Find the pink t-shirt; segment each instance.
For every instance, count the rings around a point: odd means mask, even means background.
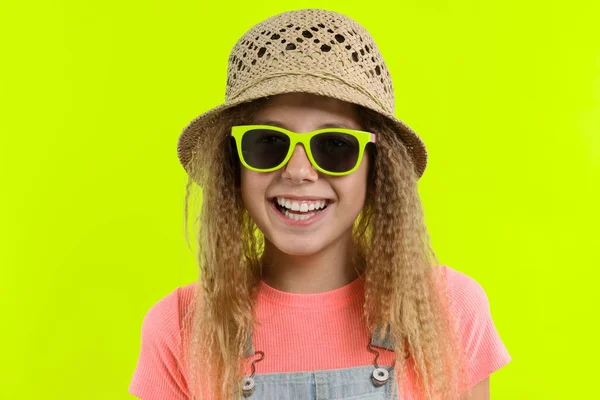
[[[264,359],[256,364],[257,373],[294,372],[346,368],[373,364],[373,354],[368,351],[366,345],[371,340],[368,332],[361,322],[364,287],[360,278],[344,286],[328,292],[312,294],[296,294],[279,291],[261,282],[256,310],[260,325],[253,330],[253,347],[266,353]],[[147,313],[142,323],[140,355],[129,388],[130,393],[144,400],[189,400],[187,379],[181,363],[180,317],[192,300],[195,284],[178,288],[157,302]],[[462,345],[468,357],[469,388],[509,362],[511,358],[499,336],[492,319],[488,299],[484,290],[474,279],[447,266],[443,266],[447,278],[453,316],[458,320]],[[394,352],[379,348],[381,355],[378,361],[380,365],[392,365],[395,356]],[[404,392],[404,399],[412,399],[410,393]]]

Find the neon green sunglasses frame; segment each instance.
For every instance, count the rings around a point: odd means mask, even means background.
[[[376,143],[375,134],[368,132],[357,130],[341,128],[326,128],[304,133],[298,133],[277,126],[263,125],[240,125],[238,126],[233,126],[231,134],[235,139],[237,151],[240,159],[243,165],[250,170],[258,172],[271,172],[279,169],[285,165],[290,159],[297,144],[302,144],[311,163],[317,170],[325,174],[336,176],[342,176],[351,174],[358,168],[362,160],[367,143]],[[356,163],[352,169],[344,172],[334,172],[326,170],[319,166],[315,160],[310,146],[310,142],[313,137],[323,133],[343,133],[351,136],[357,139],[359,146],[359,152]],[[271,130],[285,134],[290,140],[290,144],[288,152],[282,162],[278,165],[274,167],[265,169],[256,168],[249,165],[244,158],[242,148],[242,136],[249,131],[258,129]]]

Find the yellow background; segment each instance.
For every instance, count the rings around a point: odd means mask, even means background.
[[[258,21],[287,9],[318,6],[344,12],[361,22],[374,36],[392,73],[397,97],[397,115],[423,135],[431,160],[420,185],[433,244],[441,261],[476,278],[487,291],[495,324],[514,361],[492,376],[492,399],[586,399],[595,397],[598,365],[598,247],[600,160],[600,15],[597,1],[376,1],[269,2],[245,1],[114,1],[2,2],[0,9],[1,54],[0,75],[1,266],[2,315],[0,399],[128,399],[127,389],[138,357],[141,322],[146,312],[158,299],[196,279],[194,253],[185,242],[183,224],[184,172],[175,155],[178,134],[193,117],[223,101],[227,56],[236,39]]]

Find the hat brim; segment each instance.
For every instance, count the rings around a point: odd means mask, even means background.
[[[363,106],[381,114],[388,118],[396,128],[397,133],[406,146],[414,164],[417,177],[422,177],[427,163],[427,152],[423,142],[413,129],[375,102],[371,96],[343,82],[337,80],[303,74],[301,75],[293,75],[277,76],[266,79],[250,87],[224,103],[209,110],[199,115],[184,128],[178,140],[177,149],[178,157],[183,167],[189,172],[187,167],[191,158],[192,152],[197,145],[200,136],[208,134],[207,123],[224,111],[237,105],[259,99],[264,97],[287,93],[298,92],[310,93],[334,98],[351,103]]]

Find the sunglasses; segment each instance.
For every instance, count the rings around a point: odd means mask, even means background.
[[[237,151],[243,165],[248,169],[259,172],[272,172],[284,166],[290,159],[297,144],[302,144],[312,165],[319,171],[328,175],[341,176],[353,173],[358,167],[363,157],[365,148],[368,143],[375,143],[375,134],[363,131],[341,128],[327,128],[305,133],[297,133],[280,127],[264,125],[243,125],[241,126],[233,126],[231,135],[235,139]]]

